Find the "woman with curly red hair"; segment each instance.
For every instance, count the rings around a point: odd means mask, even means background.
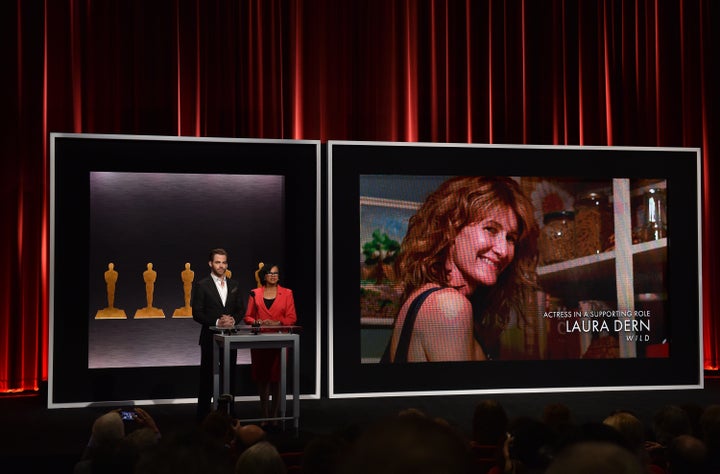
[[[394,362],[453,361],[485,360],[489,358],[484,340],[490,334],[497,336],[506,326],[512,310],[521,315],[535,286],[538,226],[535,221],[533,205],[513,179],[506,177],[474,177],[451,177],[430,194],[416,214],[412,216],[395,265],[403,290],[401,308],[397,317],[385,361]],[[472,301],[478,301],[474,312]]]

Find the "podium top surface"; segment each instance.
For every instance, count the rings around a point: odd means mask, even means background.
[[[232,335],[255,334],[289,333],[297,333],[301,331],[302,327],[297,325],[283,326],[265,326],[255,327],[245,324],[241,324],[230,327],[211,326],[210,329],[219,334]]]

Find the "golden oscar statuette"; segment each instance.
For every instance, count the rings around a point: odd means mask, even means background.
[[[143,278],[145,282],[146,292],[147,306],[137,310],[134,316],[135,319],[160,318],[164,318],[165,316],[163,310],[152,306],[154,289],[154,285],[157,278],[157,272],[153,268],[153,263],[147,263],[147,270],[143,272]]]
[[[114,307],[114,302],[116,285],[118,278],[118,273],[114,268],[114,263],[108,263],[108,269],[104,274],[106,286],[108,306],[100,310],[96,313],[95,319],[127,319],[125,311]]]
[[[189,268],[191,267],[190,263],[185,263],[185,268],[181,273],[181,279],[183,283],[184,302],[184,306],[176,309],[173,313],[172,318],[192,318],[192,308],[190,304],[192,285],[194,278],[194,272]]]

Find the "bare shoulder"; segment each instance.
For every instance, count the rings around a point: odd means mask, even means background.
[[[460,323],[472,318],[472,305],[468,299],[453,288],[446,288],[430,295],[420,311],[420,318],[442,319],[446,323]]]

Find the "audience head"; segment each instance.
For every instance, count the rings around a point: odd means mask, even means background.
[[[252,424],[244,425],[238,424],[235,428],[235,436],[237,441],[243,449],[251,446],[266,439],[267,434],[261,427]]]
[[[498,400],[492,399],[486,399],[478,402],[475,407],[472,423],[472,437],[474,442],[480,445],[496,445],[504,441],[508,428],[509,418],[503,406]]]
[[[238,457],[235,469],[235,474],[285,474],[287,470],[285,463],[275,446],[266,441],[259,441],[249,447]]]
[[[209,448],[205,434],[199,430],[195,429],[190,431],[181,431],[162,436],[156,447],[140,457],[136,465],[134,474],[226,474],[232,467],[229,463],[228,457],[218,455],[217,449]]]
[[[362,432],[344,457],[338,472],[345,474],[392,474],[402,472],[411,472],[417,474],[466,474],[470,472],[472,464],[469,447],[462,436],[451,427],[424,416],[395,416],[372,424]]]
[[[349,444],[342,436],[334,435],[319,435],[312,438],[304,447],[301,463],[301,470],[302,474],[331,474],[336,473],[339,466],[340,461],[346,453]]]
[[[666,471],[669,473],[699,473],[706,472],[707,450],[704,442],[696,437],[691,435],[679,435],[671,440],[666,449],[666,458],[667,462]]]
[[[652,430],[656,441],[661,444],[666,446],[674,437],[685,434],[692,434],[692,425],[690,417],[687,412],[677,405],[665,405],[654,414]]]
[[[127,434],[117,445],[112,456],[112,463],[115,473],[133,473],[136,465],[139,461],[142,455],[155,447],[158,443],[158,434],[152,429],[148,427],[140,427]]]
[[[649,445],[657,446],[663,453],[650,461],[665,468],[667,473],[706,472],[720,460],[720,404],[710,405],[693,416],[680,405],[665,405],[654,413],[651,427],[646,427],[636,415],[626,410],[613,412],[601,422],[573,424],[571,410],[562,403],[547,404],[543,409],[542,420],[524,415],[510,420],[503,406],[497,399],[482,399],[475,405],[472,422],[472,444],[500,446],[507,437],[509,457],[517,463],[518,472],[605,474],[631,474],[647,472]],[[159,441],[159,432],[144,425],[128,431],[117,410],[112,410],[94,420],[90,445],[97,454],[93,469],[111,467],[115,473],[220,473],[235,470],[235,474],[286,474],[288,468],[276,447],[268,442],[266,432],[257,425],[242,425],[225,411],[214,411],[205,418],[199,431],[192,433],[177,433]],[[313,437],[304,448],[300,469],[303,474],[391,474],[411,471],[415,474],[470,474],[474,465],[468,440],[445,421],[432,418],[419,409],[409,408],[359,431],[353,438],[329,435]],[[226,464],[211,446],[236,447]],[[647,428],[651,428],[657,443],[645,442]],[[106,462],[115,462],[114,468]]]
[[[529,416],[523,416],[515,418],[511,421],[508,428],[511,436],[509,451],[511,459],[519,461],[525,469],[534,470],[543,470],[548,466],[554,454],[557,440],[554,431],[541,421]]]
[[[123,441],[128,443],[142,450],[155,446],[158,442],[159,438],[159,434],[149,427],[139,427],[126,435]]]
[[[113,410],[97,418],[93,424],[92,429],[92,443],[96,446],[103,445],[116,442],[122,439],[125,435],[125,426],[117,410]]]
[[[702,414],[704,410],[704,406],[697,403],[692,402],[688,402],[678,405],[689,415],[692,430],[692,434],[697,437],[701,437],[701,433],[700,420]]]
[[[425,412],[417,408],[411,407],[402,409],[398,412],[398,416],[413,416],[426,417],[427,415]]]
[[[94,420],[91,430],[91,437],[86,449],[81,458],[76,464],[74,469],[78,472],[82,472],[88,470],[91,472],[109,472],[115,468],[115,452],[125,436],[125,427],[118,410],[113,410],[102,415]]]
[[[619,411],[610,415],[603,420],[603,424],[610,426],[617,430],[623,437],[628,444],[628,448],[636,452],[640,452],[644,448],[645,436],[645,427],[641,420],[631,413],[626,411]]]
[[[561,451],[545,472],[549,474],[646,474],[645,468],[636,455],[626,449],[612,442],[596,441],[584,441],[570,445]]]
[[[708,448],[714,451],[720,451],[720,404],[712,404],[705,408],[705,409],[700,417],[700,427],[702,439],[704,440]]]
[[[400,410],[397,414],[397,416],[406,416],[421,417],[430,418],[430,416],[422,410],[414,407],[405,408]],[[444,424],[450,426],[450,423],[445,418],[439,417],[433,417],[434,421],[439,422],[437,423]]]
[[[563,450],[572,445],[583,442],[597,442],[614,444],[622,448],[632,452],[627,441],[621,433],[616,429],[608,425],[601,422],[585,422],[575,426],[558,441],[558,450]]]
[[[544,406],[541,420],[557,433],[560,434],[567,432],[574,424],[572,412],[568,406],[562,403],[552,403]]]
[[[203,420],[201,426],[201,430],[207,438],[209,442],[216,444],[214,445],[222,446],[231,441],[233,436],[232,418],[230,416],[227,412],[217,410],[209,413]]]

